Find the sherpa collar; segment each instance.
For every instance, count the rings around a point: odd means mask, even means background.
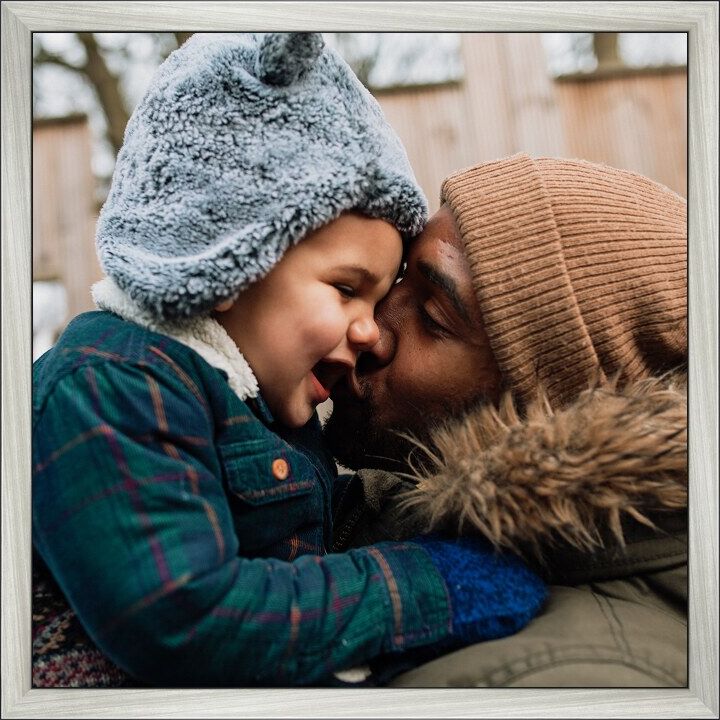
[[[241,400],[258,397],[259,389],[255,375],[246,360],[225,330],[214,318],[206,315],[175,321],[165,321],[155,318],[136,303],[111,278],[107,277],[92,286],[92,296],[98,309],[109,311],[154,332],[168,336],[194,350],[210,365],[226,373],[230,387]]]

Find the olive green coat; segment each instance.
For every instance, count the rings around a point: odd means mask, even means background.
[[[412,481],[379,471],[360,471],[349,486],[337,511],[334,549],[361,545],[383,538],[403,539],[428,529],[452,534],[481,533],[501,547],[516,549],[547,579],[551,587],[547,606],[529,626],[514,636],[475,645],[422,664],[391,679],[391,687],[678,687],[687,686],[687,526],[686,391],[682,377],[639,383],[620,392],[607,387],[586,392],[573,406],[555,413],[539,402],[521,418],[508,403],[498,411],[485,409],[434,433],[432,457],[417,458]]]

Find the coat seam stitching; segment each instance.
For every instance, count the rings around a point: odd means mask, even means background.
[[[565,660],[554,660],[547,663],[540,668],[536,667],[520,671],[514,674],[508,673],[502,681],[505,685],[508,681],[514,681],[526,676],[530,675],[540,669],[544,669],[581,662],[585,662],[593,664],[605,665],[617,663],[625,667],[639,671],[651,676],[658,681],[665,682],[671,680],[681,685],[685,686],[687,683],[682,684],[673,674],[649,663],[643,663],[638,660],[630,661],[626,660],[594,658],[589,657],[585,658],[572,658]]]
[[[622,652],[624,651],[618,639],[616,631],[603,603],[603,598],[593,591],[592,596],[596,602],[602,614],[606,621],[618,651]]]

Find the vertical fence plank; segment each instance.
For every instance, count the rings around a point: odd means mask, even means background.
[[[524,151],[534,155],[577,157],[637,171],[686,196],[687,79],[684,71],[637,75],[572,82],[556,82],[549,74],[539,33],[464,33],[461,46],[465,72],[462,83],[379,92],[376,96],[388,119],[404,143],[417,178],[428,197],[431,213],[438,209],[440,183],[450,173],[473,164]],[[35,124],[33,134],[33,278],[59,278],[67,287],[70,317],[92,307],[89,286],[101,276],[93,247],[94,220],[89,131],[85,118],[77,117],[58,122],[44,121]]]
[[[89,128],[85,116],[76,116],[57,120],[35,121],[33,128],[33,279],[60,280],[67,290],[68,318],[93,308],[90,287],[101,275],[94,248],[94,182],[91,169],[91,145]]]
[[[685,197],[687,190],[687,149],[686,76],[684,72],[674,71],[662,74],[630,76],[571,83],[560,83],[557,87],[558,104],[563,117],[568,149],[573,156],[604,163],[638,172],[667,186]]]
[[[684,70],[571,82],[558,82],[550,76],[539,33],[466,33],[462,35],[462,53],[466,76],[460,84],[431,88],[403,89],[377,93],[378,101],[403,142],[419,182],[428,196],[431,212],[438,208],[438,194],[441,182],[451,171],[524,150],[534,156],[576,157],[604,163],[641,173],[686,196],[687,81]]]

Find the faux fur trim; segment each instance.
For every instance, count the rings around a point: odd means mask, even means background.
[[[682,509],[687,506],[687,403],[685,375],[639,381],[620,390],[611,383],[587,390],[570,407],[554,412],[541,393],[522,418],[507,395],[498,410],[487,406],[435,431],[433,450],[420,444],[422,459],[413,461],[412,488],[402,495],[401,507],[422,518],[428,530],[441,528],[453,532],[479,531],[497,546],[541,556],[540,548],[556,540],[586,551],[603,545],[608,528],[622,546],[624,542],[622,520],[628,516],[645,525],[654,526],[647,516],[657,511]]]
[[[166,321],[157,319],[132,300],[111,278],[107,277],[92,286],[92,296],[97,308],[115,313],[125,319],[136,323],[152,331],[168,336],[194,350],[210,365],[225,372],[231,388],[241,400],[257,397],[259,390],[257,380],[251,368],[223,327],[216,320],[209,316],[197,316],[189,319],[174,321]]]

